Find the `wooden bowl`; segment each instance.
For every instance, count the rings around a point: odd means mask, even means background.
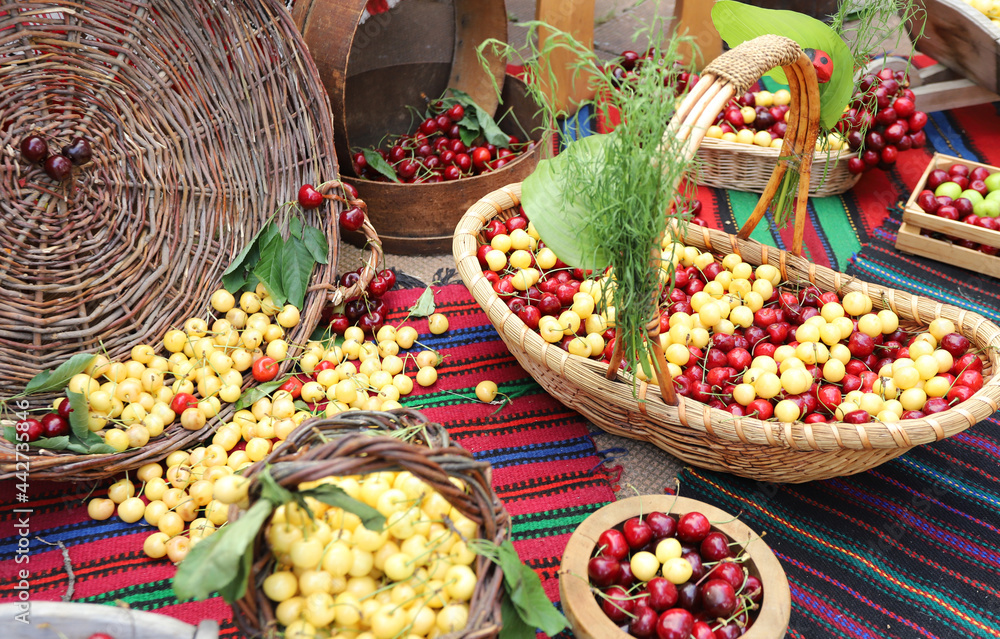
[[[628,639],[632,637],[604,614],[591,591],[587,574],[587,567],[601,533],[620,524],[631,517],[654,511],[667,512],[678,515],[694,511],[702,512],[710,521],[728,522],[713,525],[711,530],[725,533],[731,540],[741,543],[750,559],[744,565],[750,573],[760,579],[763,587],[763,600],[758,616],[743,638],[748,639],[779,639],[785,636],[790,615],[790,591],[783,569],[774,554],[759,536],[744,524],[723,511],[710,505],[691,499],[666,495],[643,495],[612,503],[591,514],[573,533],[565,550],[559,573],[560,594],[564,612],[578,639]]]
[[[0,605],[0,619],[4,620],[5,631],[3,636],[7,639],[52,639],[57,636],[69,639],[85,639],[95,633],[106,633],[117,639],[218,639],[218,622],[214,620],[203,620],[197,627],[173,618],[158,614],[109,605],[39,601],[31,601],[27,624],[18,622],[16,617],[24,612],[19,603],[8,603]]]

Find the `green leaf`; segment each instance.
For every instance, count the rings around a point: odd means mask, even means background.
[[[732,47],[762,35],[773,34],[787,37],[795,41],[803,48],[819,49],[829,53],[833,61],[833,73],[830,81],[819,85],[821,104],[821,123],[826,128],[832,128],[840,119],[853,91],[854,60],[849,48],[835,31],[819,20],[798,12],[759,8],[731,0],[720,0],[712,7],[712,20],[723,39]],[[779,67],[766,74],[786,84],[787,78]]]
[[[217,591],[230,595],[245,591],[249,571],[240,567],[245,564],[246,553],[252,548],[253,542],[261,527],[273,511],[273,504],[267,500],[259,500],[238,520],[220,529],[194,546],[179,566],[173,581],[173,590],[179,600],[205,600]]]
[[[303,227],[302,223],[300,219],[296,217],[291,217],[289,224],[289,229],[290,235],[302,239]]]
[[[341,508],[345,511],[355,514],[362,520],[362,524],[368,529],[374,531],[382,530],[385,524],[385,517],[375,509],[351,497],[339,487],[331,484],[322,484],[317,487],[300,492],[301,496],[310,496],[326,504]]]
[[[67,444],[63,450],[73,452],[79,454],[90,454],[91,445],[82,443],[74,438],[70,438]]]
[[[89,409],[89,405],[86,398],[82,393],[78,393],[67,390],[66,394],[70,403],[71,409],[69,416],[70,425],[73,433],[76,437],[82,441],[86,441],[90,435],[95,435],[90,430],[88,425]]]
[[[51,450],[65,450],[69,442],[69,436],[61,436],[52,438],[42,438],[30,443],[31,446]],[[4,426],[3,431],[3,437],[10,443],[14,444],[18,443],[16,430],[16,426]]]
[[[303,411],[310,412],[310,409],[307,403],[301,400],[295,400],[293,404],[296,409]]]
[[[361,150],[368,164],[368,165],[384,176],[395,182],[400,182],[393,168],[375,149],[366,148]]]
[[[293,236],[285,243],[281,259],[281,287],[288,302],[298,308],[304,308],[304,300],[315,261],[306,245],[300,238]]]
[[[38,374],[29,381],[25,389],[25,394],[32,394],[60,390],[66,386],[72,377],[84,371],[91,363],[96,356],[95,354],[78,353],[72,356],[52,371],[46,370]]]
[[[568,626],[568,622],[563,615],[557,611],[546,594],[536,573],[522,562],[509,539],[504,541],[499,547],[500,566],[504,573],[505,588],[514,606],[525,623],[533,628],[539,628],[549,636],[553,636]]]
[[[480,136],[480,132],[478,128],[475,129],[459,125],[459,131],[461,140],[467,147],[472,146],[476,139]]]
[[[273,222],[268,222],[253,236],[233,260],[223,274],[223,280],[225,283],[225,276],[239,273],[247,263],[251,266],[257,262],[256,254],[252,255],[258,245],[258,240],[265,235],[269,236],[276,228]],[[227,288],[227,290],[233,291]]]
[[[579,177],[572,180],[568,179],[568,172],[578,170],[581,165],[589,172],[596,174],[602,170],[608,145],[613,144],[614,134],[599,134],[585,137],[573,143],[562,153],[553,158],[540,161],[534,172],[525,179],[522,185],[522,205],[545,244],[568,265],[585,269],[600,270],[608,266],[611,257],[602,242],[602,238],[596,237],[589,221],[594,215],[607,215],[602,211],[594,211],[570,185],[579,183]]]
[[[275,234],[261,250],[260,258],[253,270],[253,274],[257,276],[264,286],[276,305],[283,306],[285,302],[285,296],[282,286],[282,259],[284,243],[280,235]]]
[[[292,491],[287,490],[279,484],[270,473],[270,465],[260,475],[258,480],[261,485],[261,498],[269,501],[276,507],[296,500]]]
[[[87,454],[114,454],[119,452],[112,447],[106,444],[102,443],[94,443],[86,450]]]
[[[501,604],[502,626],[499,635],[499,639],[535,639],[536,635],[536,629],[525,622],[512,602],[509,596],[504,592],[501,596]]]
[[[409,314],[414,317],[426,317],[434,313],[436,308],[435,306],[434,293],[429,285],[420,296],[414,305],[409,308]]]
[[[303,239],[307,248],[315,261],[320,264],[328,264],[328,259],[329,247],[326,236],[320,229],[307,225],[304,229]]]
[[[256,386],[243,393],[233,409],[238,411],[250,406],[258,400],[268,395],[281,386],[288,378],[280,380],[276,380]]]
[[[475,113],[482,133],[488,142],[498,147],[506,148],[510,145],[509,140],[509,136],[503,132],[494,120],[493,116],[477,105],[474,104]]]
[[[243,598],[247,590],[253,559],[253,546],[250,544],[244,552],[242,557],[239,562],[235,576],[230,582],[219,589],[219,593],[225,601],[231,605]]]
[[[240,270],[222,276],[222,280],[223,288],[229,292],[234,294],[240,291],[246,284],[246,272],[241,269]]]

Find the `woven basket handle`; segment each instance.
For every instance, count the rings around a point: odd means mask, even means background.
[[[708,128],[731,98],[742,94],[765,73],[777,66],[782,66],[788,79],[792,101],[788,114],[788,125],[779,161],[752,215],[740,230],[738,236],[745,240],[763,216],[775,195],[791,158],[800,158],[800,180],[795,212],[795,229],[792,254],[801,255],[812,158],[819,126],[820,105],[817,78],[811,62],[796,42],[783,36],[765,35],[743,43],[720,56],[706,67],[699,81],[679,106],[665,134],[686,142],[682,151],[688,159],[693,158]],[[678,402],[663,352],[657,340],[653,339],[654,364],[657,368],[657,380],[664,403],[677,406]],[[618,342],[606,375],[609,379],[616,375],[622,355]],[[649,328],[655,332],[659,329],[651,324]],[[679,183],[675,183],[672,190],[676,191]]]
[[[796,202],[794,236],[791,252],[801,256],[812,159],[820,122],[820,103],[818,83],[812,63],[795,41],[781,36],[765,35],[743,43],[719,57],[706,67],[700,80],[685,98],[666,132],[688,142],[684,152],[689,158],[694,156],[708,128],[732,97],[742,94],[765,73],[776,66],[782,66],[787,78],[792,99],[787,118],[788,125],[778,163],[753,213],[737,234],[739,238],[746,239],[766,212],[791,161],[798,161],[801,176]]]
[[[363,294],[368,285],[377,273],[380,265],[384,263],[384,254],[380,240],[375,229],[371,223],[367,211],[367,204],[361,199],[353,198],[348,195],[340,182],[332,181],[321,186],[318,190],[328,199],[343,203],[349,207],[357,206],[364,214],[364,222],[360,230],[367,239],[365,250],[367,254],[363,260],[364,267],[357,282],[349,287],[327,285],[330,305],[336,306]]]

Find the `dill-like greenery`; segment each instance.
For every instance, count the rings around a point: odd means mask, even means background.
[[[555,48],[566,48],[577,55],[576,77],[591,82],[604,105],[618,109],[622,122],[609,137],[602,165],[584,160],[575,161],[569,152],[570,170],[561,173],[568,182],[560,188],[576,204],[585,204],[588,211],[581,237],[597,238],[610,256],[610,276],[605,296],[606,306],[614,306],[617,338],[623,349],[627,369],[635,371],[640,367],[650,375],[647,324],[657,316],[658,297],[664,282],[672,282],[672,264],[660,262],[660,245],[670,213],[670,204],[675,186],[690,165],[682,151],[682,143],[664,133],[679,101],[676,78],[680,68],[679,37],[664,42],[662,21],[658,19],[645,30],[654,53],[651,60],[646,60],[640,71],[618,88],[613,77],[613,66],[604,67],[590,50],[563,32],[549,38],[541,50],[534,43],[535,32],[542,24],[535,22],[527,23],[530,54],[525,61],[529,92],[541,104],[550,128],[562,116],[543,87],[555,87],[555,77],[543,62]],[[517,52],[507,44],[491,40],[479,48],[488,46],[505,58]],[[660,277],[665,268],[671,279]]]

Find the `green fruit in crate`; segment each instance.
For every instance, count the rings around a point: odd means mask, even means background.
[[[1000,172],[996,172],[988,176],[984,181],[987,188],[990,192],[995,192],[1000,190]]]
[[[985,198],[986,201],[993,201],[1000,202],[1000,190],[996,190],[989,193]]]
[[[970,188],[962,191],[959,197],[968,199],[970,203],[974,206],[978,203],[983,201],[984,199],[983,195],[979,192]]]
[[[974,204],[973,211],[976,215],[995,218],[1000,216],[1000,199],[994,199],[993,201],[985,200],[976,204]]]
[[[936,197],[945,196],[952,198],[953,200],[961,197],[962,191],[961,187],[957,183],[948,181],[941,184],[935,189],[934,193]]]

